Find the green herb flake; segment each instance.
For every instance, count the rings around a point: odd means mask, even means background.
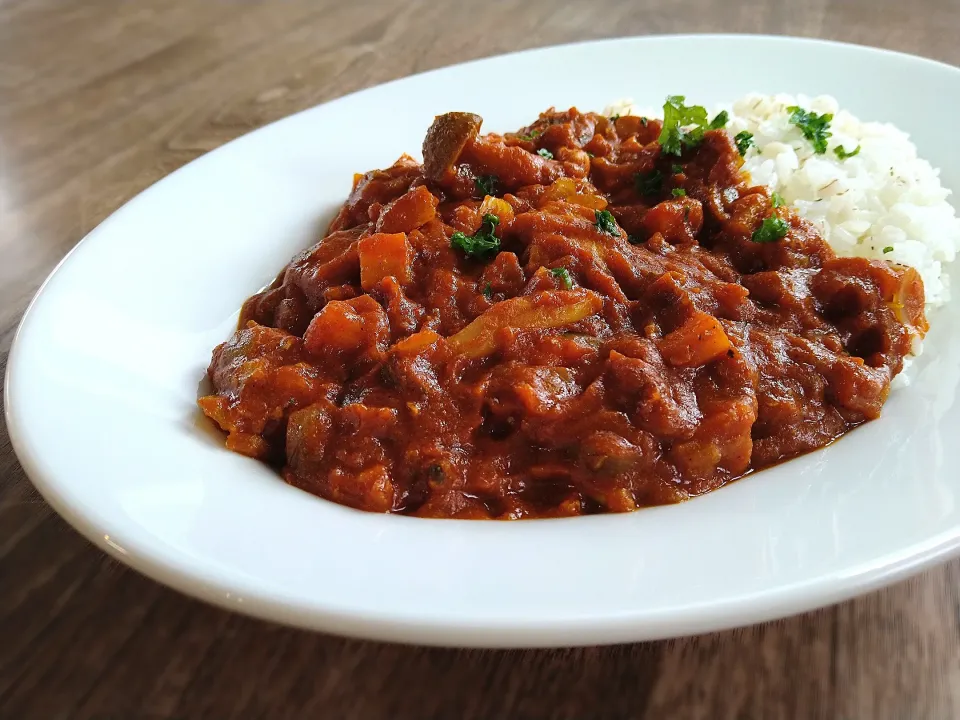
[[[708,127],[708,123],[706,109],[702,106],[685,106],[685,96],[674,95],[667,97],[663,107],[664,113],[663,127],[658,139],[664,153],[680,156],[684,148],[694,147],[702,141],[704,132]]]
[[[729,120],[729,116],[728,112],[724,110],[718,113],[710,123],[709,125],[709,129],[720,129],[726,126]]]
[[[786,109],[791,113],[789,122],[799,128],[807,140],[811,142],[816,154],[821,155],[827,152],[827,140],[832,134],[829,128],[833,115],[829,113],[819,115],[811,111],[807,111],[797,106],[791,106]]]
[[[595,210],[596,226],[600,231],[610,235],[619,236],[619,228],[613,215],[608,210]]]
[[[647,127],[648,123],[648,118],[642,116],[640,119],[641,124],[643,127]]]
[[[894,248],[892,246],[888,246],[883,248],[882,252],[885,254],[892,252],[893,252]]]
[[[544,148],[542,148],[536,153],[547,160],[551,160],[555,157],[550,151]]]
[[[834,148],[834,152],[838,159],[843,160],[853,157],[859,154],[862,147],[858,144],[854,150],[850,151],[845,150],[842,146],[838,146]]]
[[[550,269],[550,274],[559,280],[562,287],[568,290],[573,287],[573,282],[569,272],[565,267],[556,268]]]
[[[455,232],[451,237],[451,247],[461,249],[467,257],[480,258],[496,255],[500,249],[500,240],[494,234],[496,226],[501,222],[496,214],[485,214],[479,230],[473,235],[469,236],[462,232]]]
[[[609,117],[609,121],[611,122],[615,122],[621,117],[620,114],[614,114]]]
[[[535,130],[527,134],[517,135],[517,138],[523,141],[531,142],[541,135],[542,135],[543,131],[541,130]]]
[[[491,300],[493,295],[493,290],[491,282],[487,282],[483,288],[482,293],[487,300]]]
[[[745,156],[748,149],[755,144],[752,133],[745,130],[737,134],[734,138],[735,144],[741,157]]]
[[[674,174],[679,174],[683,172],[683,169],[681,165],[677,164],[672,164],[671,169]]]
[[[488,175],[484,176],[480,176],[475,179],[475,185],[478,193],[482,196],[494,196],[496,193],[496,188],[498,181],[498,177],[495,175]]]
[[[675,188],[671,190],[672,197],[682,197],[686,196],[686,191],[682,188]]]
[[[637,236],[632,235],[628,235],[628,242],[632,245],[638,245],[644,243],[643,239]]]
[[[781,239],[786,236],[788,229],[787,223],[782,219],[776,216],[771,216],[764,219],[760,227],[751,236],[752,241],[758,243],[767,243],[774,242]]]
[[[778,192],[774,191],[771,195],[771,204],[773,208],[779,208],[785,206],[786,204],[784,199]]]
[[[635,177],[635,186],[639,194],[643,196],[652,196],[657,194],[661,191],[664,177],[660,171],[656,169],[647,173],[638,173]]]

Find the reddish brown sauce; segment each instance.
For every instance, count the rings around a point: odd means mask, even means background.
[[[635,117],[608,118],[574,110],[547,113],[517,134],[480,136],[480,117],[456,112],[437,118],[424,143],[424,165],[404,156],[392,167],[356,176],[352,193],[322,240],[293,259],[271,286],[246,302],[236,336],[216,349],[208,372],[215,391],[199,405],[228,434],[227,447],[278,466],[288,483],[336,502],[371,511],[460,518],[525,518],[623,511],[678,501],[715,489],[749,472],[826,445],[855,426],[877,417],[916,332],[924,332],[923,287],[916,272],[884,262],[837,258],[813,227],[784,208],[774,209],[766,190],[747,184],[739,155],[725,131],[714,130],[681,157],[664,155],[657,141],[661,123]],[[471,237],[495,227],[483,216],[496,214],[500,252],[472,258],[450,244],[455,232]],[[754,243],[752,235],[770,216],[784,220],[788,234],[776,242]]]

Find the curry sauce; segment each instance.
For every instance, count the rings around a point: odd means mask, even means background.
[[[405,155],[391,167],[356,176],[352,192],[322,240],[293,259],[270,287],[246,301],[237,333],[214,351],[209,371],[215,394],[199,399],[201,410],[227,432],[227,447],[277,466],[287,483],[358,509],[436,517],[515,519],[626,511],[689,499],[758,469],[824,446],[865,421],[876,419],[914,339],[925,331],[923,286],[916,271],[882,261],[837,257],[816,230],[746,178],[736,144],[723,129],[707,129],[693,146],[664,151],[661,120],[629,116],[612,118],[574,110],[547,112],[517,133],[481,135],[478,115],[453,112],[437,118],[424,139],[422,164]]]

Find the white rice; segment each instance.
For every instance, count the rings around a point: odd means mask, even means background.
[[[944,264],[952,262],[960,249],[960,220],[946,199],[951,192],[940,185],[939,170],[920,157],[907,134],[889,123],[863,122],[839,107],[836,100],[828,95],[811,98],[804,96],[749,94],[722,108],[731,114],[727,129],[733,135],[745,130],[753,133],[755,145],[746,152],[744,168],[755,182],[779,193],[800,215],[816,224],[838,255],[883,259],[915,267],[924,281],[928,311],[950,300],[950,287]],[[817,156],[810,141],[789,121],[791,105],[821,113],[833,113],[827,152]],[[629,101],[619,101],[606,110],[606,114],[633,114],[660,116],[659,112],[645,112]],[[859,145],[861,150],[855,156],[840,161],[833,149],[841,146],[850,153]]]

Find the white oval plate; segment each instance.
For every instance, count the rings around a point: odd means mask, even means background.
[[[770,619],[847,598],[945,558],[960,545],[960,402],[960,312],[956,301],[938,313],[910,387],[893,392],[881,418],[826,449],[760,473],[686,504],[619,515],[522,522],[440,521],[359,513],[286,486],[268,467],[224,450],[222,438],[199,416],[194,403],[212,348],[231,333],[238,308],[323,227],[349,191],[353,172],[388,165],[404,151],[416,152],[435,113],[466,109],[483,115],[486,130],[515,130],[549,106],[598,109],[625,95],[654,106],[673,93],[707,105],[751,92],[830,93],[861,118],[891,121],[913,134],[922,155],[942,167],[945,185],[960,188],[960,148],[946,119],[960,114],[960,70],[928,60],[865,48],[806,40],[752,36],[690,36],[626,39],[545,49],[479,61],[393,82],[305,111],[245,136],[193,162],[139,195],[91,232],[50,277],[27,312],[10,355],[6,389],[8,430],[25,469],[51,505],[95,544],[148,576],[207,601],[272,620],[343,634],[430,644],[484,646],[547,646],[621,642],[701,632]]]

